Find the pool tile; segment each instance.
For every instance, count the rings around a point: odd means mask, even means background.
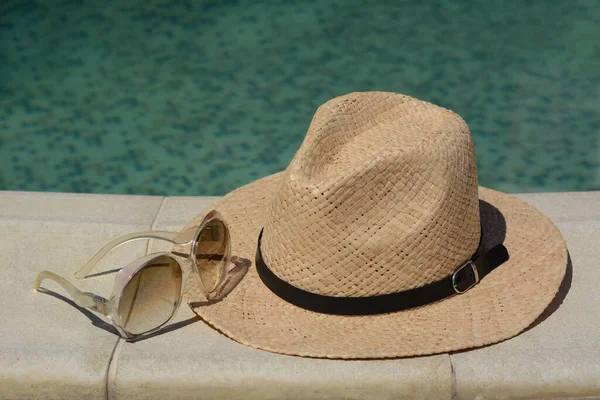
[[[110,373],[109,398],[164,398],[176,393],[178,398],[196,398],[200,396],[213,399],[315,399],[336,398],[359,399],[369,398],[386,399],[408,398],[449,399],[451,391],[451,373],[448,355],[443,355],[402,360],[362,361],[319,360],[286,356],[253,349],[229,339],[206,325],[187,306],[182,306],[178,313],[176,322],[170,325],[174,330],[134,343],[120,343]],[[178,230],[189,220],[202,212],[217,198],[166,198],[155,223],[154,229]],[[150,245],[150,251],[164,250],[169,247],[157,242]]]
[[[82,290],[110,296],[115,275],[110,274],[78,282],[72,274],[105,243],[116,236],[135,231],[149,229],[162,202],[162,198],[0,192],[0,261],[3,276],[0,280],[0,292],[2,296],[2,318],[0,325],[0,398],[25,398],[104,399],[106,395],[106,379],[109,362],[118,339],[111,327],[99,323],[92,312],[74,307],[61,287],[47,280],[41,285],[50,292],[38,293],[31,286],[38,272],[46,269],[63,276]],[[136,242],[117,248],[100,263],[98,271],[114,269],[146,252],[146,242]]]
[[[133,344],[121,343],[115,356],[116,360],[110,375],[109,394],[111,399],[130,398],[162,399],[176,394],[181,399],[203,398],[218,399],[328,399],[333,398],[356,399],[394,399],[403,398],[450,399],[451,387],[451,374],[449,357],[445,355],[399,360],[367,361],[317,360],[276,354],[250,348],[229,339],[201,322],[189,308],[183,306],[178,315],[181,327],[161,335]]]
[[[568,196],[564,194],[543,196],[539,195],[520,196],[531,202],[550,215],[560,228],[566,240],[571,262],[566,278],[556,299],[533,327],[516,337],[501,343],[480,349],[450,354],[456,383],[455,399],[490,398],[573,398],[577,397],[596,398],[600,395],[600,362],[600,310],[597,306],[600,302],[600,292],[596,289],[600,278],[600,271],[597,267],[600,256],[600,214],[598,210],[598,192],[575,194],[572,204],[566,202]]]

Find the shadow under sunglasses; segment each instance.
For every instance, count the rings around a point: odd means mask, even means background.
[[[121,339],[120,335],[116,328],[111,324],[104,321],[92,312],[84,308],[77,305],[74,301],[55,292],[42,287],[40,287],[39,292],[56,298],[70,305],[82,313],[90,320],[93,325],[114,335]],[[167,325],[163,327],[159,330],[153,333],[128,340],[128,342],[134,343],[135,342],[144,340],[170,332],[184,327],[201,320],[198,316],[194,316],[194,317]]]
[[[241,257],[233,256],[230,261],[234,266],[227,271],[223,289],[218,298],[209,301],[195,302],[190,303],[189,306],[193,308],[201,306],[205,306],[219,302],[231,292],[243,278],[247,272],[251,264],[250,260]],[[103,320],[98,316],[86,308],[78,306],[74,301],[60,294],[40,286],[39,292],[56,298],[72,306],[86,316],[91,322],[95,326],[121,338],[120,334],[113,325]],[[149,334],[144,334],[132,339],[126,341],[133,343],[149,339],[153,337],[177,330],[201,320],[196,314],[195,316],[187,319],[166,325],[157,331]],[[115,269],[94,274],[89,276],[99,276],[116,272],[120,269]]]

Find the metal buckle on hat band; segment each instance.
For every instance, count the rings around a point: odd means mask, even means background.
[[[474,286],[479,282],[479,276],[477,268],[473,261],[470,260],[462,266],[455,271],[452,276],[452,283],[454,290],[457,294],[461,294],[465,292]],[[462,287],[467,283],[465,279],[467,275],[473,278],[471,283],[466,287]],[[470,266],[472,273],[472,277],[468,270],[464,271],[464,269]]]

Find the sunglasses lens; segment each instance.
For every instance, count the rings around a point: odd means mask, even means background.
[[[137,272],[131,279],[124,290],[119,303],[119,315],[121,326],[134,335],[147,332],[166,323],[172,315],[180,297],[182,282],[182,274],[180,266],[173,258],[161,256],[148,264]]]
[[[225,225],[221,221],[215,220],[207,225],[200,233],[196,250],[197,267],[202,281],[205,287],[209,292],[215,289],[222,276],[225,265],[228,247],[227,232]]]

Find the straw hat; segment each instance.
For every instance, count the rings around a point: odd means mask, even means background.
[[[223,300],[207,303],[191,279],[185,298],[204,321],[234,340],[256,348],[289,355],[330,358],[388,358],[441,353],[491,344],[517,335],[536,320],[553,299],[566,272],[567,254],[564,239],[554,224],[533,207],[515,197],[478,186],[475,154],[469,129],[460,116],[448,110],[404,95],[379,92],[345,94],[326,103],[316,111],[304,142],[286,170],[243,186],[223,197],[214,206],[229,223],[233,255],[253,262],[245,276]]]

